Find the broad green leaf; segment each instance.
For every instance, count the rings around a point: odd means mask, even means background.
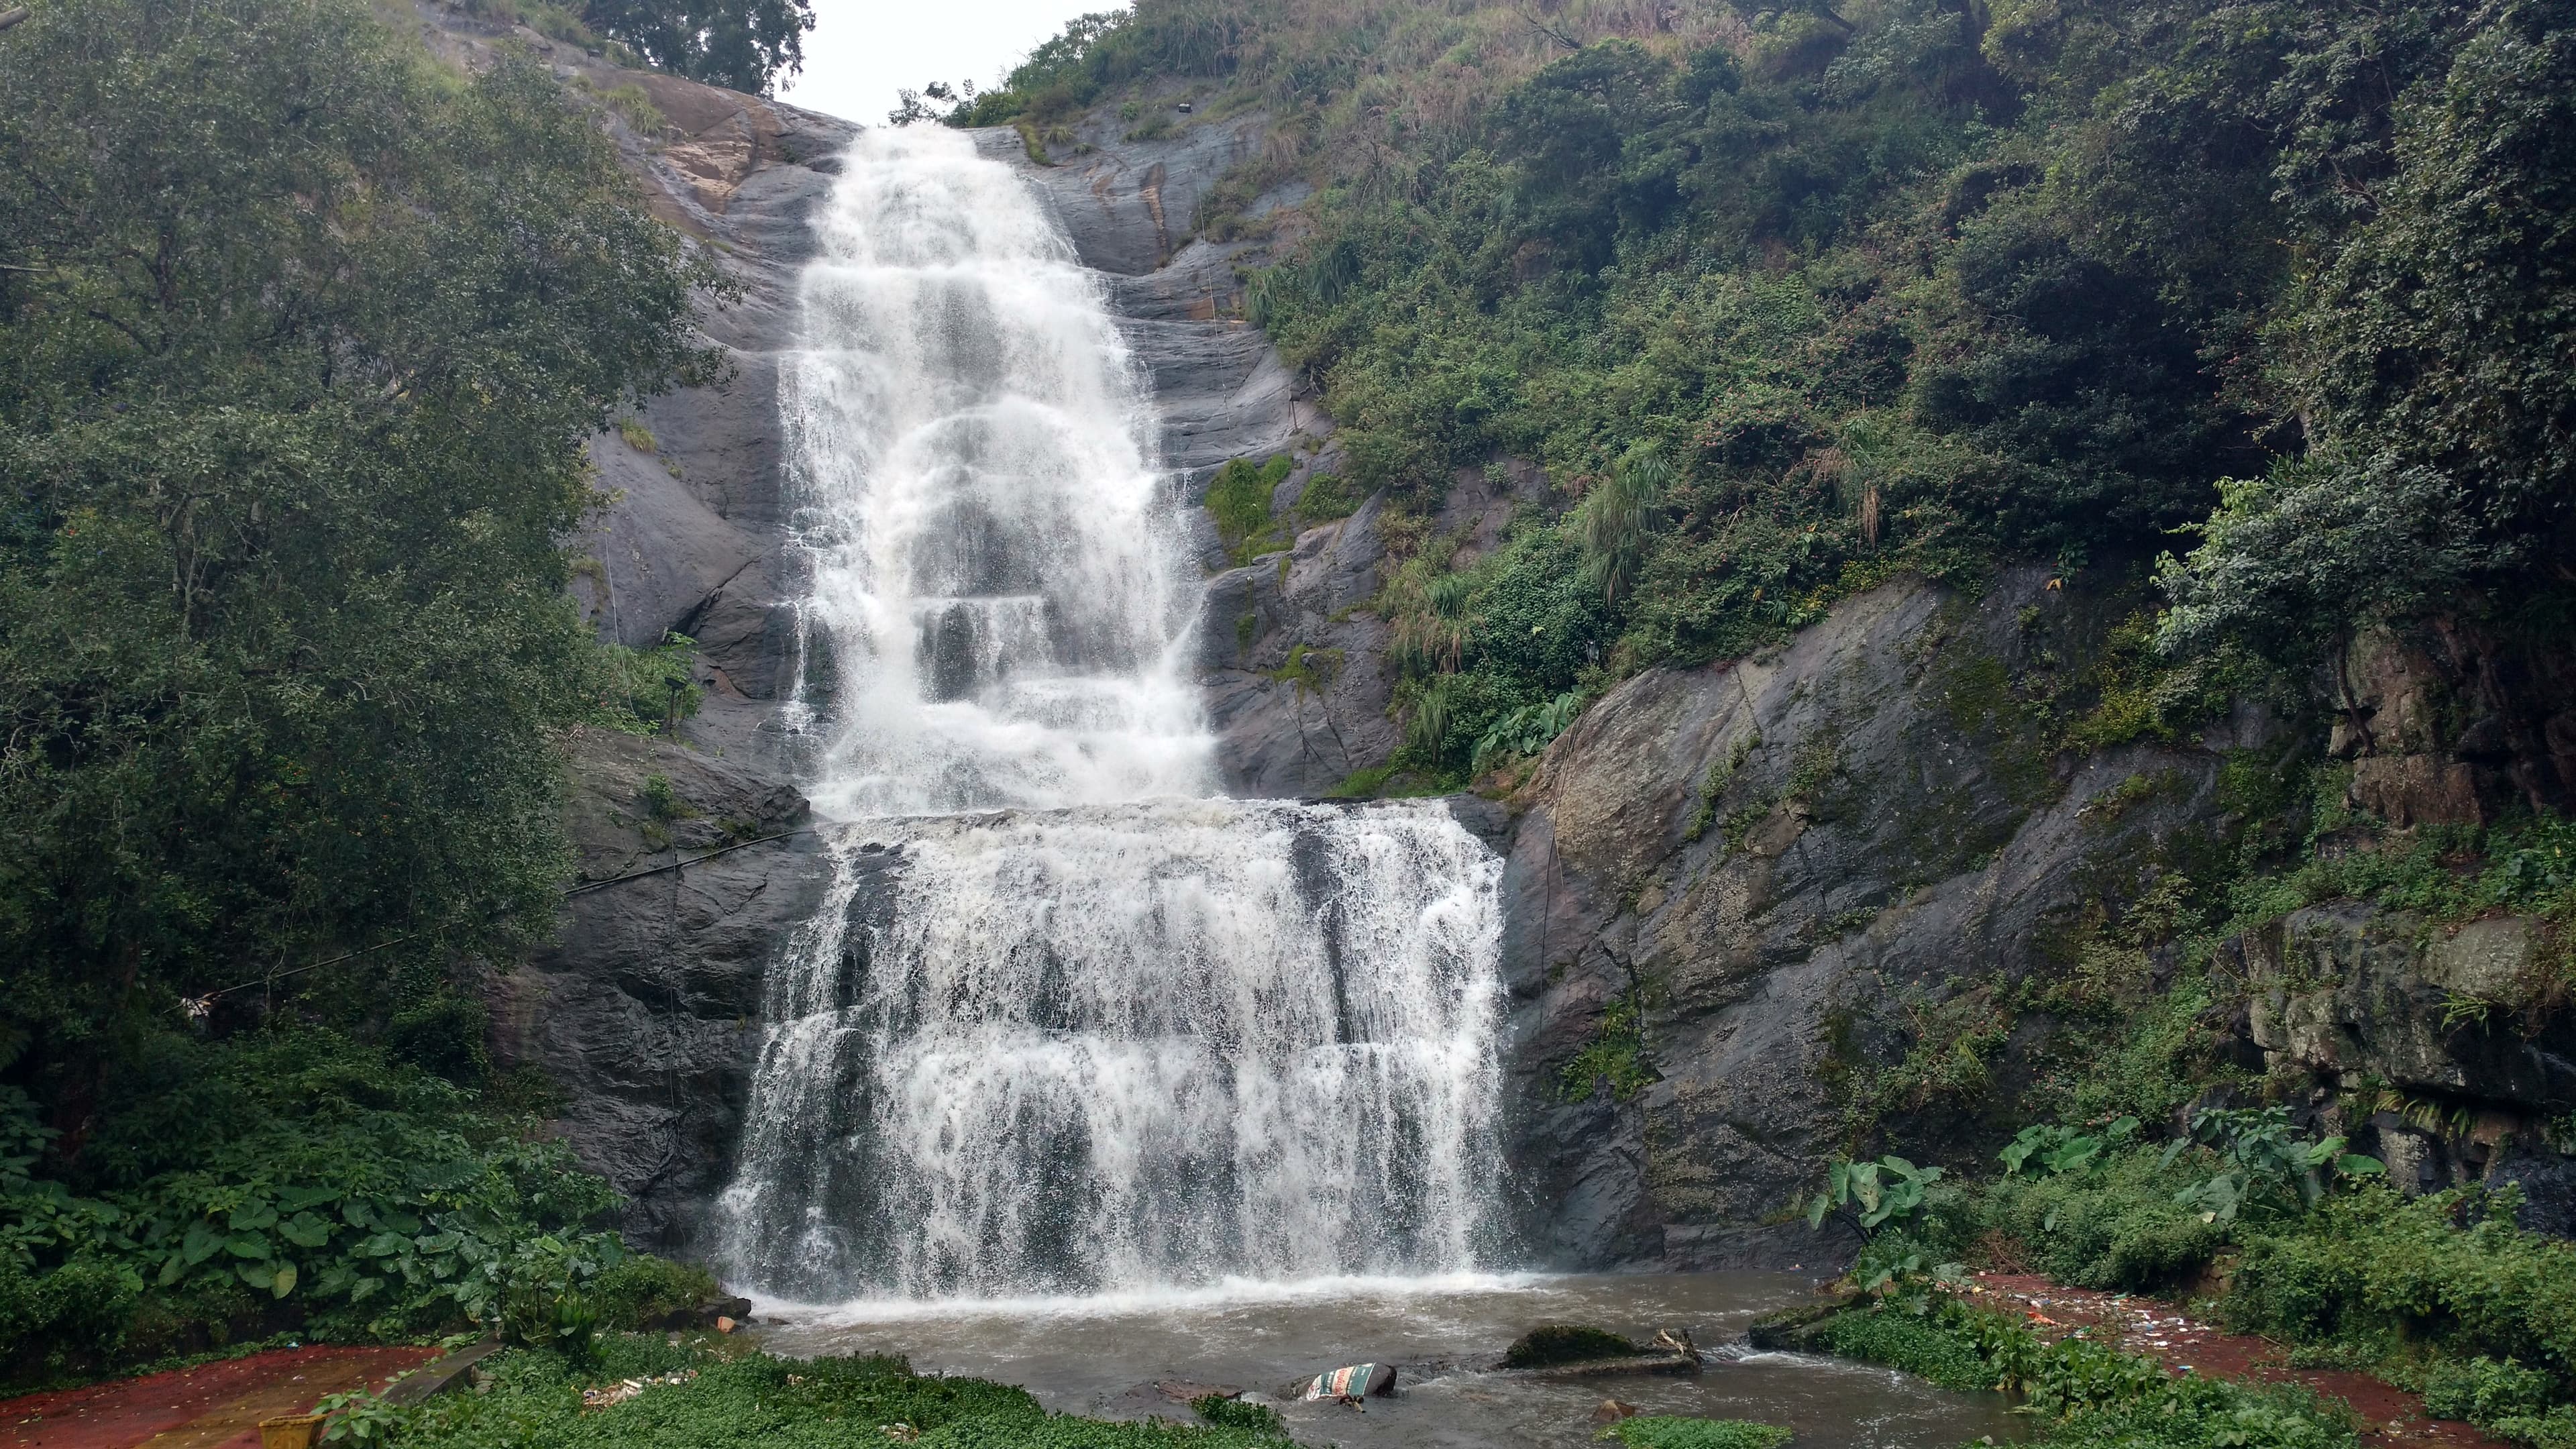
[[[309,1212],[298,1212],[295,1217],[281,1224],[278,1229],[279,1235],[296,1246],[311,1248],[323,1246],[329,1239],[331,1230],[327,1222]]]
[[[274,1296],[282,1299],[292,1292],[298,1280],[298,1270],[293,1263],[284,1263],[277,1267],[273,1277],[271,1290]]]
[[[274,1249],[265,1235],[258,1233],[243,1233],[232,1236],[224,1246],[236,1258],[264,1261],[274,1256]]]

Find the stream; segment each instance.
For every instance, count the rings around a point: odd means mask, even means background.
[[[762,1302],[763,1346],[792,1355],[872,1353],[907,1354],[916,1369],[987,1377],[1024,1386],[1050,1410],[1103,1417],[1196,1420],[1191,1409],[1154,1391],[1157,1381],[1189,1381],[1276,1397],[1293,1382],[1346,1362],[1383,1361],[1399,1364],[1397,1394],[1357,1410],[1324,1403],[1279,1402],[1293,1437],[1308,1446],[1435,1446],[1439,1449],[1568,1449],[1593,1443],[1595,1408],[1611,1396],[1651,1414],[1750,1419],[1792,1427],[1810,1449],[1946,1449],[1989,1436],[2002,1443],[2025,1439],[2027,1420],[2010,1413],[2002,1395],[1960,1395],[1889,1370],[1840,1360],[1742,1349],[1743,1329],[1757,1314],[1811,1300],[1815,1282],[1803,1274],[1725,1272],[1658,1275],[1461,1274],[1417,1279],[1331,1278],[1284,1284],[1243,1282],[1066,1299],[863,1302],[829,1307]],[[1659,1328],[1687,1328],[1707,1363],[1696,1377],[1638,1375],[1564,1380],[1486,1371],[1512,1339],[1542,1323],[1589,1323],[1645,1341]]]

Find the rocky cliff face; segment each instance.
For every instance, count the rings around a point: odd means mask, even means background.
[[[1901,1062],[1966,1086],[1950,1103],[1874,1102],[1890,1141],[1953,1165],[1982,1159],[2016,1122],[1981,1119],[2031,1080],[2055,1026],[2045,1009],[2001,1009],[2013,985],[2125,969],[2136,992],[2161,992],[2178,962],[2140,952],[2104,959],[2102,923],[2151,899],[2165,873],[2209,858],[2237,824],[2218,782],[2231,757],[2268,762],[2296,739],[2247,708],[2183,745],[2058,753],[2036,701],[2102,644],[2111,605],[2048,589],[2040,571],[2019,570],[1973,601],[1902,580],[1847,601],[1780,651],[1736,663],[1646,673],[1613,690],[1550,748],[1516,800],[1506,890],[1513,1149],[1523,1243],[1538,1260],[1574,1266],[1770,1266],[1840,1257],[1851,1245],[1815,1237],[1790,1210],[1822,1178],[1875,1074]],[[2524,1182],[2535,1227],[2576,1228],[2576,1184],[2552,1134],[2576,1099],[2576,1037],[2548,989],[2549,943],[2542,923],[2503,914],[2447,928],[2349,903],[2313,907],[2222,947],[2212,970],[2235,1015],[2203,1023],[2215,1046],[2335,1130],[2385,1154],[2407,1190],[2471,1180]],[[2443,752],[2437,739],[2387,730],[2388,756],[2360,747],[2350,802],[2399,824],[2488,820],[2531,771]],[[2383,717],[2473,717],[2421,675],[2376,668],[2366,676]]]
[[[2176,836],[2210,814],[2220,749],[2257,742],[2261,719],[2233,720],[2190,749],[2127,748],[2078,762],[2040,754],[2037,724],[2014,706],[2013,682],[2105,625],[2026,569],[1972,601],[1908,580],[1855,597],[1775,654],[1695,670],[1652,670],[1615,689],[1549,749],[1523,795],[1505,876],[1512,1102],[1524,1241],[1540,1260],[1571,1265],[1778,1266],[1834,1254],[1786,1211],[1835,1149],[1841,1108],[1834,1085],[1853,1065],[1900,1055],[1906,1014],[1977,1011],[1969,979],[2026,973],[2095,895],[2140,889]]]

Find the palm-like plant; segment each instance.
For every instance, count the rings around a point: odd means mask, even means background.
[[[1635,583],[1654,509],[1659,506],[1674,477],[1672,468],[1651,445],[1639,443],[1622,458],[1606,481],[1583,502],[1577,524],[1585,581],[1602,589],[1605,603],[1613,603]]]

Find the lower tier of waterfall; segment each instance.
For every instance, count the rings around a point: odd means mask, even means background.
[[[774,974],[740,1167],[719,1213],[728,1281],[799,1300],[1057,1294],[1224,1278],[1458,1271],[1476,1265],[1494,1191],[1499,860],[1438,802],[1308,803],[1209,799],[869,822],[841,828],[833,893]]]

